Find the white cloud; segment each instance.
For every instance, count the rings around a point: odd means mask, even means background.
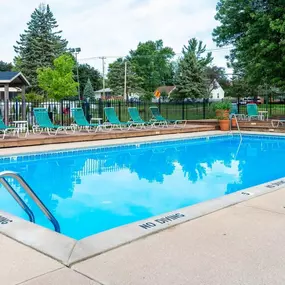
[[[82,48],[79,59],[102,56],[122,56],[127,55],[130,49],[135,49],[138,43],[144,41],[162,39],[167,46],[171,46],[179,54],[183,46],[192,37],[196,37],[206,43],[209,49],[216,48],[211,35],[213,29],[218,23],[214,20],[216,0],[202,0],[198,1],[180,0],[73,0],[66,1],[61,0],[44,1],[49,4],[56,18],[65,38],[69,41],[69,46]],[[14,56],[13,46],[19,38],[19,34],[23,32],[33,10],[39,5],[40,1],[36,0],[23,1],[19,0],[10,1],[0,0],[0,9],[6,13],[1,13],[0,25],[3,29],[0,34],[0,50],[1,60],[12,61]],[[227,51],[216,51],[212,53],[215,58],[215,63],[221,66],[227,66],[224,57]],[[85,61],[91,65],[101,68],[101,64],[99,59]],[[112,62],[114,58],[108,58],[107,63]]]

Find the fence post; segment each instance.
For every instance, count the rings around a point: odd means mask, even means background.
[[[64,118],[63,114],[64,116],[63,111],[63,100],[60,100],[60,106],[61,120],[61,125],[63,125]]]
[[[119,120],[121,120],[121,101],[118,101],[118,110]]]
[[[206,119],[206,102],[204,97],[203,100],[203,119]]]
[[[237,99],[237,104],[238,114],[240,114],[240,97],[238,94]]]
[[[15,109],[16,115],[16,121],[20,120],[19,119],[19,115],[18,110],[19,112],[18,108],[19,106],[18,105],[18,101],[17,99],[15,103],[16,107]]]
[[[186,119],[185,118],[184,112],[185,112],[184,106],[185,107],[184,105],[185,103],[183,99],[182,104],[182,120]]]
[[[161,100],[159,96],[158,105],[159,111],[161,114]]]
[[[272,95],[270,95],[269,99],[270,97],[269,105],[270,109],[269,110],[269,115],[271,118],[272,114]]]
[[[101,117],[103,120],[103,103],[101,97],[98,102],[98,111],[99,109],[98,113],[100,119]]]

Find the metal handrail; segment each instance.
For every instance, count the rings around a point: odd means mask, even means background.
[[[236,114],[230,114],[230,131],[232,134],[232,126],[231,121],[233,116],[236,120],[237,126],[237,128],[239,132],[240,138],[242,141],[242,133],[241,133],[238,121]]]
[[[35,219],[33,214],[29,207],[27,205],[20,197],[11,186],[7,181],[5,177],[11,177],[18,181],[19,183],[27,193],[33,201],[34,201],[44,214],[50,221],[53,224],[55,231],[60,233],[60,227],[58,222],[51,212],[50,212],[40,199],[27,183],[18,173],[11,171],[2,171],[4,172],[0,172],[0,181],[7,190],[13,197],[28,215],[30,219],[31,222],[35,222]]]

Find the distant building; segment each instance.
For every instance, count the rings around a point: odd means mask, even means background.
[[[95,91],[94,90],[95,95],[95,99],[103,99],[101,100],[111,99],[112,97],[112,90],[109,88],[104,88],[106,89],[102,89]]]
[[[223,89],[220,85],[217,80],[214,80],[214,83],[210,85],[210,90],[212,89],[210,96],[210,99],[215,100],[220,100],[224,99],[225,95],[225,93]]]

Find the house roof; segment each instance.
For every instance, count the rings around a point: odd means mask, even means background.
[[[169,94],[173,91],[175,90],[176,86],[162,86],[158,87],[155,91],[157,91],[157,89],[160,93],[165,92],[168,94]]]
[[[0,86],[4,86],[5,84],[9,84],[9,86],[16,87],[18,87],[24,85],[29,86],[30,84],[29,82],[21,72],[0,72]]]
[[[105,89],[101,89],[94,92],[97,93],[103,93],[104,91],[105,90],[105,92],[111,92],[113,91],[109,88],[105,88]]]

